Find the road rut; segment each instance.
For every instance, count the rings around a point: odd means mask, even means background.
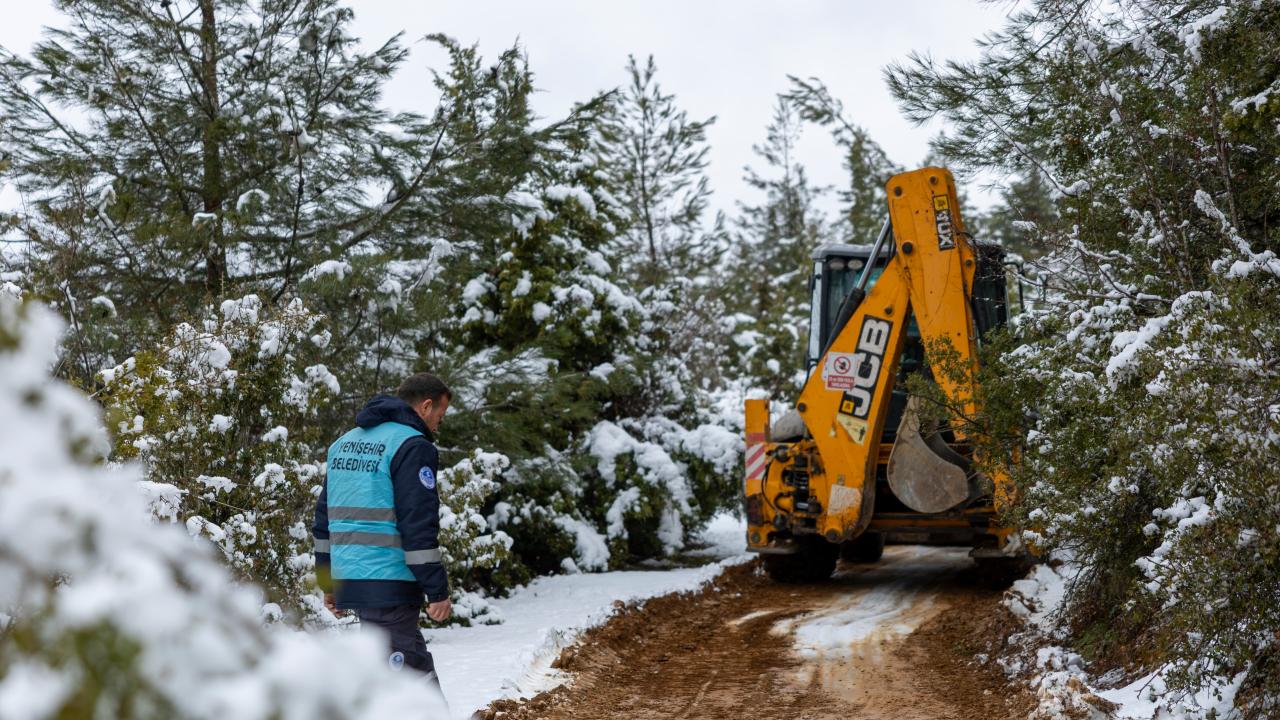
[[[842,565],[829,583],[804,586],[781,585],[766,579],[755,564],[731,569],[700,593],[653,598],[638,608],[628,608],[561,655],[557,666],[575,676],[571,683],[523,702],[498,701],[480,716],[508,720],[540,718],[771,718],[939,720],[981,717],[992,720],[1024,717],[1031,698],[1024,692],[1006,685],[999,673],[971,661],[998,614],[1000,593],[979,583],[964,550],[891,546],[877,565]]]

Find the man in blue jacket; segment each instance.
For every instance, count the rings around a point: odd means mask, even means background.
[[[433,661],[419,628],[419,615],[425,594],[429,618],[441,622],[451,615],[450,591],[439,545],[438,453],[432,441],[451,400],[451,392],[439,378],[423,372],[406,378],[394,396],[376,395],[356,416],[356,426],[329,447],[325,485],[317,501],[313,528],[317,573],[329,609],[354,609],[364,627],[380,627],[390,635],[389,664],[396,669],[406,665],[424,674],[438,685]]]

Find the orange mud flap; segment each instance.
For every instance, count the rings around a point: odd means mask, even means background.
[[[745,511],[747,518],[747,540],[748,550],[754,552],[775,552],[769,549],[771,545],[769,524],[771,520],[766,514],[767,501],[764,495],[764,487],[769,467],[768,457],[770,416],[768,401],[763,399],[747,399],[745,403],[744,496]]]

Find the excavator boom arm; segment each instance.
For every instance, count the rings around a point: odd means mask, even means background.
[[[808,433],[800,442],[772,447],[773,464],[754,479],[747,473],[748,515],[752,516],[752,492],[764,494],[763,501],[776,512],[790,512],[794,521],[812,523],[793,530],[819,534],[834,543],[850,540],[861,534],[872,520],[882,436],[910,317],[914,316],[926,348],[950,347],[961,364],[970,367],[965,379],[946,373],[936,379],[950,400],[966,414],[973,412],[978,340],[972,300],[977,257],[962,224],[954,178],[943,168],[925,168],[892,177],[887,186],[894,249],[880,276],[842,325],[836,328],[825,352],[803,388],[796,406]],[[760,441],[767,440],[767,411],[748,405],[748,435]],[[942,459],[934,471],[958,473],[963,484],[966,471]],[[904,446],[901,457],[910,458],[906,440],[899,440],[893,452]],[[918,451],[924,440],[905,433]],[[762,533],[755,533],[752,545],[763,545]],[[921,502],[940,502],[946,493]]]

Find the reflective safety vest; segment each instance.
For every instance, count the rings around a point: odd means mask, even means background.
[[[370,428],[355,428],[339,438],[329,447],[326,483],[329,542],[334,580],[387,580],[416,581],[408,566],[397,526],[393,487],[390,469],[393,458],[406,439],[423,436],[420,431],[403,424],[388,422]]]

